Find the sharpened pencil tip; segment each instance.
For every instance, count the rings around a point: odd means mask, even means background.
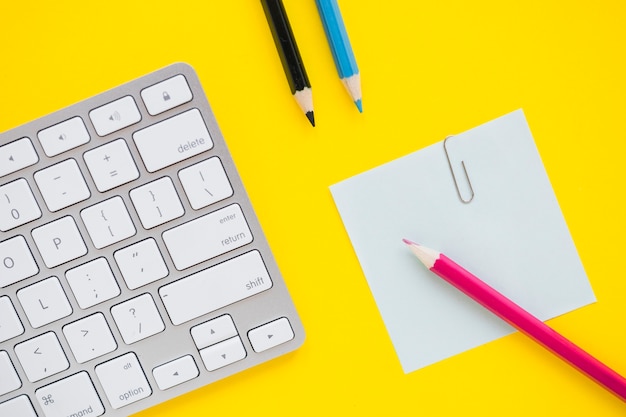
[[[355,101],[355,104],[361,114],[363,111],[362,104],[362,100],[360,99],[359,99]]]
[[[310,111],[306,113],[306,116],[310,122],[312,126],[315,126],[314,112],[312,111]]]
[[[418,244],[410,240],[406,239],[403,238],[402,240],[405,244],[410,245],[418,245]]]

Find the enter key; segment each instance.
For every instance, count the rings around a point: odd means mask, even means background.
[[[178,270],[183,270],[200,263],[250,243],[254,240],[241,208],[238,204],[233,204],[164,232],[163,239],[175,265]]]

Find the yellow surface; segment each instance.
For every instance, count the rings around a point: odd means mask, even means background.
[[[622,1],[432,1],[395,0],[379,1],[339,0],[362,75],[364,114],[359,114],[339,81],[313,0],[284,0],[312,83],[317,127],[312,128],[291,96],[259,0],[193,2],[109,0],[104,2],[74,1],[13,1],[0,7],[0,132],[177,61],[189,62],[197,70],[307,329],[306,344],[296,352],[138,414],[142,417],[246,415],[590,416],[625,416],[626,405],[518,333],[408,375],[404,375],[328,190],[329,185],[522,107],[599,302],[550,321],[551,325],[620,372],[626,375],[626,276],[621,265],[626,245],[626,216],[624,211],[626,142],[623,123],[626,117],[626,4]]]

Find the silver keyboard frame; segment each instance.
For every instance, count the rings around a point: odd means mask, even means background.
[[[178,63],[164,68],[21,126],[0,134],[0,146],[28,136],[39,157],[39,163],[0,178],[0,186],[23,177],[27,180],[40,206],[42,217],[8,232],[0,232],[0,242],[20,234],[24,236],[40,269],[39,274],[0,289],[0,294],[9,296],[25,328],[24,334],[0,343],[0,350],[7,351],[22,382],[22,387],[0,397],[0,403],[24,394],[28,395],[38,415],[45,416],[35,396],[35,390],[81,371],[88,372],[104,406],[106,417],[127,416],[297,349],[304,341],[304,330],[280,272],[195,71],[188,64]],[[273,283],[273,288],[178,326],[172,324],[158,294],[159,287],[253,250],[260,252]],[[237,202],[242,209],[254,238],[251,243],[182,271],[176,270],[161,237],[162,231]],[[132,138],[134,132],[193,108],[199,109],[215,146],[210,150],[153,173],[146,170]],[[245,359],[212,372],[207,371],[190,335],[190,328],[226,313],[231,315],[247,353]],[[111,407],[94,371],[95,366],[129,352],[136,352],[152,390],[151,396],[116,410]],[[91,191],[91,197],[87,200],[54,213],[49,212],[33,178],[34,172],[70,158],[76,160]],[[119,138],[125,138],[140,173],[139,179],[102,193],[97,190],[83,159],[84,152]],[[80,210],[117,195],[122,197],[136,226],[137,235],[100,250],[94,247],[80,218]],[[88,255],[51,269],[46,268],[31,235],[32,229],[67,215],[74,217],[88,249]],[[130,189],[168,175],[174,183],[185,210],[184,216],[147,231],[143,228],[129,196]],[[234,191],[233,196],[197,211],[191,208],[177,174],[179,170],[214,156],[220,158]],[[37,329],[32,329],[16,296],[18,290],[51,276],[59,277],[73,309],[72,315]],[[101,256],[108,258],[122,294],[110,300],[84,310],[79,307],[65,278],[67,270]],[[149,237],[156,240],[170,272],[167,277],[132,291],[126,287],[113,256],[113,252]],[[124,343],[111,316],[110,307],[144,293],[151,293],[166,326],[166,330],[129,346]],[[119,345],[115,351],[82,364],[76,362],[62,332],[62,326],[99,311],[103,313]],[[70,363],[70,369],[34,383],[29,382],[14,351],[14,345],[49,331],[55,332]],[[75,116],[82,117],[91,138],[88,143],[53,157],[46,156],[37,137],[37,132]],[[127,95],[133,96],[143,118],[137,123],[103,137],[97,134],[88,115],[89,111]],[[155,116],[149,115],[140,95],[141,90],[179,74],[184,75],[193,95],[192,100]],[[192,355],[200,372],[199,377],[164,391],[159,389],[152,375],[152,368],[187,354]],[[255,353],[247,336],[247,331],[281,317],[287,317],[295,334],[292,340],[263,352]]]

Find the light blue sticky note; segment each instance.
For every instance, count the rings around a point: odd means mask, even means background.
[[[522,111],[519,110],[446,140],[447,158],[443,141],[331,186],[332,194],[403,368],[407,373],[509,334],[514,329],[423,267],[401,240],[407,238],[441,251],[541,319],[546,320],[593,302],[595,298],[554,194]],[[471,198],[470,183],[475,197],[468,203],[461,202]]]

